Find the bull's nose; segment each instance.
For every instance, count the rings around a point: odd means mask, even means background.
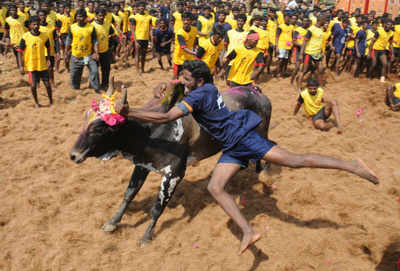
[[[70,155],[70,159],[73,161],[75,161],[76,157],[76,155],[72,153]]]

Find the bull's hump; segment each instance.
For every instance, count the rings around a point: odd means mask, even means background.
[[[150,138],[155,139],[159,138],[167,141],[174,142],[180,142],[185,132],[184,129],[183,122],[181,118],[166,124],[156,126],[152,131],[150,137]]]

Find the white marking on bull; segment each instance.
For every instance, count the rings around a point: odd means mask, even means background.
[[[160,172],[164,174],[165,175],[171,175],[169,174],[173,171],[171,169],[171,165],[169,165],[165,167],[160,170]]]
[[[182,120],[183,119],[179,118],[174,123],[172,130],[172,136],[173,140],[179,142],[181,139],[184,133],[184,129]]]
[[[170,185],[168,191],[169,198],[171,197],[172,193],[175,188],[177,184],[177,182],[181,179],[178,177],[174,177],[176,178],[172,178],[170,181]]]

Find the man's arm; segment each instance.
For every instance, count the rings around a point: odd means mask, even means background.
[[[304,102],[302,97],[301,96],[300,94],[299,96],[296,103],[293,114],[295,116],[298,112],[301,107],[301,106],[303,103]]]
[[[263,67],[264,66],[265,66],[264,60],[263,53],[260,52],[257,56],[254,64],[256,67],[251,75],[251,80],[256,80],[262,71]]]
[[[184,116],[184,112],[177,106],[173,106],[168,112],[164,113],[159,112],[149,111],[138,109],[128,109],[128,113],[122,114],[128,117],[134,118],[145,121],[155,123],[166,123],[172,121],[173,121]],[[119,109],[120,105],[117,104],[116,109],[117,113],[122,111],[117,109]]]
[[[181,48],[182,49],[187,53],[193,55],[197,54],[192,50],[191,50],[188,48],[187,47],[186,42],[183,36],[178,34],[177,37],[179,44]]]
[[[92,35],[92,43],[94,51],[93,55],[92,53],[92,58],[96,61],[98,61],[99,57],[98,52],[98,44],[97,35],[94,27],[93,26],[93,31],[91,35]]]
[[[26,44],[24,39],[22,38],[19,45],[17,49],[18,55],[18,60],[20,67],[20,72],[23,76],[24,72],[24,63],[23,54],[26,47]]]

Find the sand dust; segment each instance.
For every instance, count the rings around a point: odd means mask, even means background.
[[[139,248],[139,241],[150,221],[148,215],[160,185],[160,177],[153,172],[136,198],[130,205],[117,231],[111,234],[102,232],[102,226],[113,214],[120,204],[133,167],[130,162],[119,157],[105,163],[93,158],[78,166],[70,160],[68,154],[82,126],[84,112],[89,108],[92,98],[100,98],[93,90],[71,90],[68,84],[68,74],[57,75],[58,85],[54,92],[55,106],[35,109],[27,82],[28,76],[19,75],[11,54],[7,60],[1,58],[0,89],[5,101],[0,103],[1,169],[0,214],[0,270],[257,270],[337,270],[344,271],[394,270],[400,251],[400,186],[400,139],[400,114],[389,111],[383,103],[384,87],[378,80],[354,79],[345,74],[335,81],[330,80],[324,97],[338,99],[344,126],[344,135],[336,135],[336,128],[326,133],[314,130],[302,111],[296,117],[292,115],[297,96],[288,79],[282,80],[263,78],[260,84],[264,94],[270,98],[273,106],[271,138],[292,151],[301,152],[318,152],[348,159],[362,158],[380,177],[381,184],[377,186],[344,172],[314,169],[293,170],[272,165],[268,172],[257,175],[253,166],[237,175],[227,188],[241,204],[242,210],[256,230],[262,233],[262,238],[240,257],[236,255],[240,242],[240,231],[215,202],[205,188],[218,156],[203,161],[194,167],[190,167],[155,229],[154,241],[143,248]],[[172,71],[161,71],[153,59],[146,69],[153,69],[139,77],[133,69],[111,71],[118,81],[128,86],[130,105],[142,105],[152,97],[152,87],[171,77]],[[39,92],[39,100],[45,106],[48,102],[42,83]],[[88,85],[86,71],[82,89]],[[226,87],[219,80],[218,87]],[[362,108],[362,112],[357,117],[357,111]]]

